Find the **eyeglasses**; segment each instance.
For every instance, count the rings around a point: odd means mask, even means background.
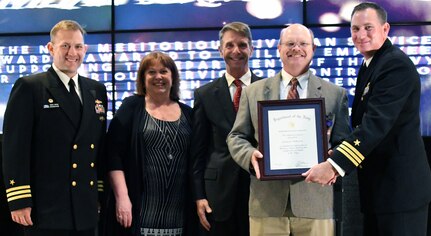
[[[298,43],[292,42],[285,42],[287,43],[283,43],[281,44],[289,48],[290,49],[295,48],[293,47],[297,46],[301,48],[305,48],[309,46],[310,45],[311,45],[310,43],[302,42],[296,42]]]

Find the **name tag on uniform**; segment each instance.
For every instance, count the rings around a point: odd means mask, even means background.
[[[49,104],[47,104],[43,105],[43,109],[47,109],[58,108],[60,107],[58,103],[52,103],[55,101],[51,98],[49,98],[48,101]]]
[[[60,107],[58,103],[54,103],[56,104],[47,104],[43,105],[43,108],[46,109],[59,108]]]

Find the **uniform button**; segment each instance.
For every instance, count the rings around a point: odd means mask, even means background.
[[[92,149],[94,149],[95,145],[93,144],[91,144],[90,147]]]
[[[90,186],[93,186],[94,184],[94,182],[92,181],[90,181]]]
[[[77,185],[76,181],[72,181],[72,186],[76,186]]]
[[[77,164],[75,163],[74,162],[72,166],[75,170],[77,168]]]
[[[93,162],[89,165],[92,167],[96,166],[95,165]]]
[[[73,147],[74,150],[78,149],[78,145],[76,144],[74,144]]]

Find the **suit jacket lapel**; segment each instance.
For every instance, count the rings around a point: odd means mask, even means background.
[[[280,90],[281,72],[277,73],[273,79],[267,79],[266,84],[265,82],[264,96],[265,100],[279,100],[280,96],[279,92]],[[307,97],[310,98],[318,98],[322,97],[322,93],[321,89],[322,85],[321,83],[314,74],[311,74],[308,83]]]
[[[67,96],[68,96],[68,92],[64,85],[61,81],[54,69],[52,67],[48,70],[47,75],[46,86],[48,90],[54,98],[57,103],[58,103],[60,107],[65,113],[73,125],[77,128],[79,124],[79,118],[74,112],[73,105]]]
[[[355,93],[356,95],[352,104],[352,107],[356,107],[360,99],[360,96],[361,98],[365,87],[368,82],[368,76],[364,75],[366,74],[364,70],[365,70],[365,68],[362,64],[359,70],[356,83],[357,83],[355,90]]]
[[[277,74],[272,78],[270,78],[266,79],[264,93],[264,99],[267,100],[279,100],[280,98],[280,86],[281,76],[281,72],[280,72]]]
[[[318,98],[322,97],[322,93],[321,89],[322,85],[320,80],[318,80],[316,76],[314,74],[310,73],[310,75],[308,81],[307,98]]]
[[[223,76],[215,81],[215,87],[213,96],[214,100],[218,107],[222,108],[224,115],[229,123],[229,124],[233,124],[235,120],[236,116],[236,114],[233,106],[233,102],[232,102],[230,93],[225,76],[223,74]]]
[[[85,79],[80,76],[79,75],[79,80],[80,84],[82,100],[83,104],[82,111],[81,125],[80,125],[78,133],[77,138],[84,134],[87,129],[87,124],[91,124],[90,120],[95,112],[95,107],[96,103],[95,101],[96,95],[96,91],[90,87],[88,83]]]
[[[352,106],[352,118],[355,117],[358,106],[363,95],[364,91],[367,86],[371,81],[373,76],[373,73],[376,67],[376,65],[379,61],[380,56],[384,53],[384,51],[392,45],[393,44],[387,38],[386,40],[380,49],[376,52],[371,61],[365,72],[361,71],[360,70],[358,74],[357,83],[355,89],[355,93],[354,100]],[[359,116],[362,116],[362,112],[360,112]]]

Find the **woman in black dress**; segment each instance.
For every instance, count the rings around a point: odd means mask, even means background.
[[[125,99],[110,124],[107,137],[108,176],[113,190],[107,200],[106,220],[104,220],[102,234],[107,235],[120,235],[171,236],[192,235],[190,228],[186,229],[190,219],[188,213],[192,205],[191,200],[187,197],[189,193],[188,168],[191,127],[191,108],[179,101],[179,72],[173,60],[165,54],[158,52],[153,52],[143,58],[138,71],[137,82],[137,94]]]

